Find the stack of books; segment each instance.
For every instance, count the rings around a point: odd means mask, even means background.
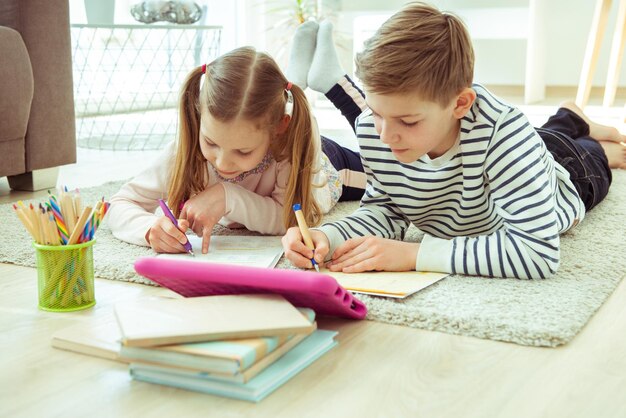
[[[256,402],[264,398],[337,344],[335,340],[336,332],[317,330],[314,311],[307,308],[295,308],[280,295],[230,295],[180,299],[150,298],[116,305],[115,316],[98,325],[82,324],[57,332],[51,341],[54,347],[117,360],[129,363],[130,375],[137,380]]]

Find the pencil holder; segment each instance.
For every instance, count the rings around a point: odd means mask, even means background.
[[[52,246],[33,243],[36,253],[36,259],[38,274],[39,308],[46,311],[63,312],[80,310],[95,306],[93,255],[93,246],[95,239],[87,242],[73,245],[60,245]]]

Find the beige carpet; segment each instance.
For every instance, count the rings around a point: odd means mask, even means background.
[[[524,345],[554,347],[571,341],[614,290],[626,271],[626,171],[614,171],[614,183],[606,200],[588,214],[584,222],[575,229],[562,237],[562,262],[559,272],[554,278],[543,280],[496,279],[479,277],[451,276],[403,301],[358,295],[369,308],[369,320],[475,337],[511,342]],[[126,244],[115,239],[105,225],[98,231],[94,254],[97,277],[143,283],[150,283],[135,274],[131,263],[138,257],[151,254],[151,250]],[[0,216],[4,236],[0,242],[0,261],[34,267],[34,253],[27,236],[9,204],[0,205]],[[109,197],[120,187],[120,181],[80,191],[84,202],[96,201],[102,196]],[[350,213],[359,204],[352,202],[338,205],[328,218],[333,219]],[[406,236],[408,241],[420,241],[421,233],[413,227]],[[231,231],[220,227],[216,234],[250,233],[246,231]],[[278,267],[290,267],[287,261],[282,259]]]

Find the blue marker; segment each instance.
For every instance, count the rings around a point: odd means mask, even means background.
[[[294,204],[293,208],[300,231],[303,237],[304,243],[311,250],[316,251],[309,231],[308,226],[301,210],[301,204]],[[317,262],[312,257],[311,261],[313,265],[317,272],[319,272],[319,267]]]

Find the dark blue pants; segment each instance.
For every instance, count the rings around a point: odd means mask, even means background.
[[[565,108],[559,108],[556,114],[550,117],[548,121],[540,128],[535,128],[556,161],[570,173],[570,177],[587,211],[591,209],[604,199],[608,192],[612,179],[611,171],[608,165],[608,160],[604,150],[598,142],[589,136],[589,126],[583,119],[573,112]]]
[[[362,111],[351,96],[345,91],[339,83],[336,83],[325,95],[342,114],[349,123],[355,133],[356,133],[356,119],[362,112]],[[365,93],[346,75],[345,78],[354,89],[356,94],[360,94],[365,99]]]
[[[322,150],[336,170],[339,171],[346,169],[353,171],[363,172],[364,171],[359,153],[343,147],[332,140],[321,135],[322,146]],[[342,193],[338,201],[345,201],[360,200],[364,193],[365,189],[342,185]]]
[[[364,172],[360,156],[357,152],[351,150],[343,147],[330,139],[322,136],[322,150],[328,157],[332,165],[339,171],[345,169],[352,171]],[[345,117],[354,131],[356,132],[355,124],[357,117],[361,114],[361,110],[355,103],[351,96],[346,93],[337,83],[326,95],[326,96],[333,104]],[[364,193],[364,188],[349,187],[344,185],[342,188],[342,194],[339,201],[360,200]],[[353,86],[364,96],[361,90],[352,83]]]

